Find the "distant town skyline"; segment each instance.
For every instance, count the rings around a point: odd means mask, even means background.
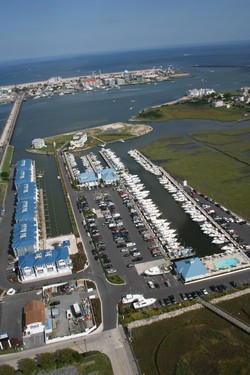
[[[1,62],[22,59],[63,56],[81,54],[152,48],[219,42],[250,40],[250,25],[249,21],[250,5],[249,0],[213,0],[206,2],[198,0],[173,2],[162,0],[155,2],[151,0],[128,0],[121,2],[114,0],[94,0],[90,2],[75,0],[71,2],[67,0],[21,0],[13,0],[9,2],[1,1],[1,16],[2,36],[0,40]]]

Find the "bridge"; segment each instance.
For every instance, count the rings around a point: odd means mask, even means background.
[[[10,142],[15,126],[20,110],[24,96],[24,94],[21,94],[21,95],[17,97],[16,101],[15,101],[9,116],[4,127],[2,132],[0,136],[0,171],[2,170],[2,166],[8,146]]]

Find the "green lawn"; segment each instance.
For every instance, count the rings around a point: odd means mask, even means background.
[[[10,166],[14,149],[14,147],[9,145],[6,153],[4,161],[3,160],[2,171],[0,172],[4,172],[8,174],[9,176],[10,172]],[[2,204],[5,196],[8,184],[9,179],[2,178],[0,175],[0,208]]]
[[[96,351],[97,352],[89,352],[84,359],[83,363],[76,366],[78,371],[79,375],[95,374],[102,375],[113,375],[113,371],[112,368],[111,363],[108,357],[104,354]]]
[[[250,202],[247,198],[250,190],[250,160],[249,156],[250,148],[250,128],[243,131],[233,132],[215,132],[209,131],[190,134],[191,138],[173,137],[168,137],[162,138],[145,147],[139,149],[152,160],[160,164],[171,174],[180,181],[187,180],[189,185],[206,194],[240,215],[250,220]],[[198,140],[202,143],[197,144],[194,140]]]
[[[174,374],[179,375],[185,374],[196,375],[204,374],[209,375],[223,375],[248,374],[250,371],[250,347],[249,336],[229,323],[208,310],[203,309],[187,313],[175,318],[168,319],[143,327],[132,330],[132,344],[141,369],[142,373],[146,375],[170,375]],[[249,311],[249,296],[245,302],[246,295],[238,300],[239,307],[243,299]],[[233,301],[228,301],[230,305],[233,309]]]
[[[247,112],[246,109],[237,107],[225,108],[226,107],[216,108],[212,107],[211,105],[205,102],[190,102],[186,102],[169,105],[164,105],[157,107],[144,110],[139,113],[135,120],[160,121],[167,121],[179,119],[208,119],[222,121],[234,121],[244,119],[246,118],[245,114],[249,113],[249,107]]]

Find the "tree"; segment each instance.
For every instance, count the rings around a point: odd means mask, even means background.
[[[23,374],[24,375],[32,375],[37,373],[36,361],[34,359],[30,358],[23,358],[25,359],[21,359],[18,363],[18,368]]]
[[[56,368],[56,359],[54,353],[53,353],[47,352],[49,353],[42,353],[38,355],[37,359],[37,363],[41,370],[45,371],[52,370]]]
[[[2,180],[3,179],[4,180],[8,180],[9,178],[9,173],[4,171],[1,173]]]
[[[0,368],[0,375],[15,375],[16,372],[14,368],[11,366],[7,364],[3,364],[5,365],[1,365]]]
[[[65,365],[71,364],[76,362],[75,357],[75,351],[69,348],[64,348],[66,349],[58,350],[55,352],[57,367],[59,368],[64,366]]]

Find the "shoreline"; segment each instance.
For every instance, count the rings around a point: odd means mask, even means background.
[[[31,86],[42,85],[47,84],[48,80],[49,80],[54,77],[51,77],[40,81],[36,81],[26,82],[21,83],[4,85],[0,85],[0,88],[9,88]],[[60,77],[61,81],[66,83],[70,81],[76,81],[82,79],[89,79],[94,77],[91,75],[78,75],[80,76],[64,77]],[[191,74],[187,72],[176,72],[169,77],[165,77],[163,80],[167,80],[171,78],[179,78],[191,76]],[[130,70],[129,72],[133,73],[138,72],[145,72],[153,70],[153,67],[148,69]],[[114,72],[106,73],[111,76],[115,75],[115,76],[124,74],[125,73],[120,71],[118,72]],[[96,78],[100,76],[99,74],[95,75]],[[156,68],[155,70],[156,70],[160,68]]]
[[[129,134],[131,135],[128,139],[139,137],[147,134],[154,130],[150,125],[142,124],[143,123],[136,124],[132,124],[121,122],[116,123],[108,124],[91,128],[81,130],[77,130],[72,132],[61,133],[56,135],[44,138],[45,143],[49,140],[57,137],[70,136],[75,134],[79,132],[85,132],[91,137],[99,136],[103,134],[111,134],[105,132],[110,130],[114,130],[119,137],[119,130],[123,130],[129,127]],[[55,154],[51,150],[49,151],[30,148],[26,148],[25,151],[31,153],[42,155],[51,155]],[[92,146],[84,146],[81,148],[77,148],[70,151],[72,152],[77,152],[85,150],[94,147]],[[105,143],[114,142],[119,142],[120,140],[118,137],[117,140],[108,141]],[[60,146],[54,149],[56,151]],[[99,129],[99,134],[98,132]]]

